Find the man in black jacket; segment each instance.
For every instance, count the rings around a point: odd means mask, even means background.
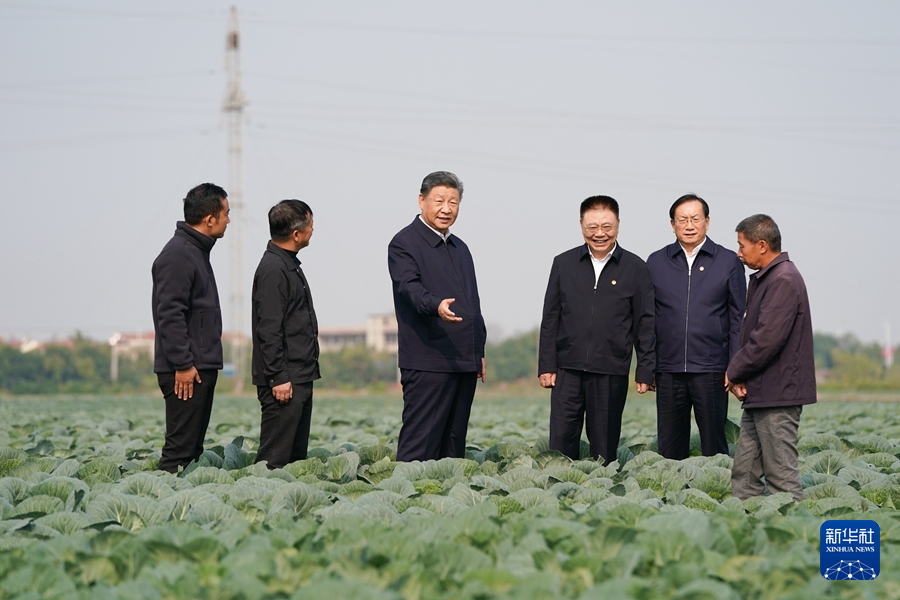
[[[318,359],[319,354],[317,321],[308,284],[296,254],[308,245],[313,231],[313,216],[308,204],[298,200],[283,200],[270,210],[268,216],[271,239],[255,273],[252,290],[252,341],[253,345],[252,380],[257,387],[261,410],[260,444],[255,462],[267,461],[268,468],[274,469],[307,457],[313,398],[313,381],[320,378]]]
[[[453,173],[439,171],[428,175],[422,182],[419,197],[420,215],[393,237],[388,248],[388,264],[393,286],[394,305],[398,322],[399,364],[404,403],[402,427],[399,436],[397,460],[405,461],[436,459],[447,457],[464,457],[467,426],[477,380],[485,378],[484,350],[486,331],[481,311],[473,260],[467,246],[448,230],[457,218],[463,190],[463,185]]]
[[[184,200],[184,221],[177,223],[175,233],[154,262],[152,268],[152,306],[155,334],[155,351],[154,368],[166,405],[166,437],[158,469],[173,472],[187,465],[203,453],[203,443],[210,417],[218,371],[223,366],[221,309],[214,275],[209,259],[209,254],[217,239],[222,238],[230,220],[227,194],[222,188],[210,183],[204,183],[190,190]]]
[[[728,395],[724,388],[724,374],[730,358],[737,351],[746,293],[744,267],[734,252],[717,244],[707,236],[709,224],[709,207],[705,200],[693,194],[687,194],[677,199],[669,210],[670,222],[677,241],[649,255],[647,263],[654,286],[656,310],[656,394],[658,426],[658,452],[668,459],[687,459],[690,452],[691,413],[693,409],[700,435],[702,455],[707,456],[729,453],[725,430],[728,406]]]
[[[551,389],[550,447],[574,459],[579,459],[581,433],[585,423],[592,458],[602,457],[607,465],[616,458],[633,348],[637,356],[636,383],[638,392],[642,394],[652,387],[654,365],[654,294],[649,272],[643,260],[617,245],[619,226],[619,205],[612,197],[595,195],[583,201],[580,210],[584,244],[555,257],[545,295],[540,333],[539,378],[541,386]]]

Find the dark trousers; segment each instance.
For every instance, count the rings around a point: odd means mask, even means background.
[[[627,393],[628,377],[559,369],[557,373],[556,383],[551,392],[550,448],[561,452],[574,460],[579,460],[582,429],[586,427],[591,456],[596,459],[602,457],[606,465],[616,459],[622,419]]]
[[[166,413],[166,436],[158,469],[175,473],[179,466],[185,467],[192,461],[200,457],[205,449],[203,445],[210,418],[218,374],[217,370],[198,370],[201,382],[194,382],[192,399],[180,400],[174,393],[175,373],[158,373],[158,383],[165,399]]]
[[[690,418],[692,409],[699,429],[703,456],[713,456],[717,454],[728,454],[729,450],[725,434],[728,405],[727,393],[724,388],[724,372],[714,373],[656,373],[656,396],[658,424],[658,453],[666,458],[681,460],[689,457],[691,428]]]
[[[465,443],[469,417],[478,375],[474,372],[458,373],[431,372],[408,369],[401,369],[401,381],[404,405],[402,418],[403,422],[399,435],[397,461],[421,461],[446,457],[463,458],[465,454]]]
[[[257,386],[258,398],[261,405],[260,443],[255,462],[267,461],[267,468],[272,469],[281,468],[290,463],[307,458],[307,453],[313,403],[313,382],[293,384],[293,397],[285,403],[281,403],[276,400],[270,386]]]

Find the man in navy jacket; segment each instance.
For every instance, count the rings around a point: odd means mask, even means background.
[[[399,365],[404,398],[403,423],[399,436],[397,460],[404,461],[437,459],[445,457],[464,457],[467,426],[477,380],[485,378],[484,350],[486,331],[481,311],[473,260],[467,246],[448,230],[457,218],[463,190],[462,184],[454,174],[441,171],[428,175],[422,182],[419,197],[420,215],[394,236],[388,247],[388,264],[393,286],[394,305],[398,323]]]
[[[723,386],[725,369],[738,346],[746,293],[744,267],[735,253],[713,242],[707,235],[709,224],[709,207],[705,200],[693,194],[687,194],[675,201],[669,212],[671,226],[677,238],[675,242],[651,254],[647,261],[655,291],[656,313],[656,374],[658,433],[658,452],[668,459],[688,459],[690,448],[690,420],[692,408],[700,431],[702,455],[728,454],[725,426],[729,400]]]
[[[221,187],[206,182],[190,190],[184,200],[184,221],[178,222],[174,236],[165,246],[152,265],[152,309],[155,332],[155,351],[154,368],[166,405],[166,434],[158,469],[175,472],[203,454],[203,442],[210,418],[218,372],[223,366],[221,309],[214,275],[209,259],[209,254],[217,239],[222,238],[229,222],[229,207],[226,193]]]
[[[616,243],[619,226],[619,205],[612,197],[595,195],[580,203],[581,227],[585,243],[555,257],[545,295],[540,333],[538,380],[543,388],[551,388],[550,447],[575,460],[579,459],[581,431],[586,427],[592,458],[602,457],[607,465],[616,458],[633,349],[637,357],[636,379],[637,391],[642,394],[652,387],[654,365],[654,298],[650,275],[645,262]]]

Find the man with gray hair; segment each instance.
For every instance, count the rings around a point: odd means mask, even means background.
[[[804,498],[799,477],[797,445],[799,421],[803,405],[816,403],[816,391],[812,326],[807,291],[802,277],[787,253],[781,251],[781,233],[771,216],[757,214],[743,220],[737,226],[739,257],[744,264],[757,272],[750,276],[745,314],[741,330],[740,344],[726,371],[725,386],[741,400],[744,411],[732,472],[733,495],[740,499],[763,495],[767,487],[770,493],[790,492],[797,503]]]
[[[457,218],[463,190],[462,182],[452,173],[439,171],[430,174],[423,180],[418,198],[420,214],[394,236],[388,247],[388,263],[398,324],[398,356],[404,405],[397,454],[397,461],[406,461],[464,457],[468,421],[477,381],[486,379],[484,354],[486,330],[481,311],[473,260],[467,245],[448,231]]]
[[[320,378],[318,359],[319,352],[317,320],[308,283],[296,254],[308,245],[313,232],[313,216],[308,204],[298,200],[283,200],[269,210],[268,217],[271,238],[255,273],[252,290],[252,381],[257,388],[261,409],[260,443],[255,462],[266,461],[269,469],[281,468],[292,462],[306,458],[313,400],[313,381]]]

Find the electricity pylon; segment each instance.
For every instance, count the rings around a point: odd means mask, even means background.
[[[246,361],[246,341],[242,333],[244,324],[244,243],[242,138],[243,110],[249,104],[241,85],[239,30],[236,6],[230,9],[229,27],[226,39],[225,66],[228,79],[223,102],[223,109],[227,123],[227,144],[228,188],[231,222],[228,229],[230,252],[230,304],[232,340],[232,360],[234,367],[234,393],[241,393],[243,389]]]

